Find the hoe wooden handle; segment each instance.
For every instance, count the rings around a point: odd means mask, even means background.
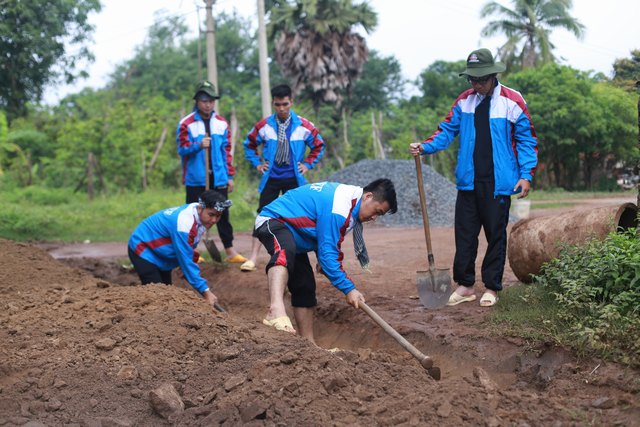
[[[428,370],[433,367],[433,363],[432,359],[421,352],[404,338],[372,309],[364,302],[358,302],[358,306],[381,327],[390,335],[404,348],[416,358],[424,368]]]

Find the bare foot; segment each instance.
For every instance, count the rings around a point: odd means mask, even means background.
[[[461,296],[466,297],[474,294],[474,292],[473,287],[468,287],[460,285],[459,285],[454,292]]]

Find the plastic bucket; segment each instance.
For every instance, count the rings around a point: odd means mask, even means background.
[[[528,200],[516,199],[512,201],[511,208],[511,213],[519,219],[519,220],[524,219],[528,219],[530,215],[530,208],[531,202]]]

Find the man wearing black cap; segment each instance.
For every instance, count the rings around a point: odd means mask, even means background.
[[[214,85],[208,81],[203,81],[197,85],[194,97],[195,103],[193,111],[188,115],[180,120],[176,131],[177,147],[178,153],[182,159],[183,182],[186,187],[186,203],[197,202],[199,197],[206,190],[207,178],[206,180],[207,163],[209,166],[209,188],[223,195],[225,199],[234,188],[233,176],[235,171],[232,163],[233,159],[231,152],[231,137],[227,121],[221,116],[215,113],[215,103],[219,96]],[[229,220],[229,212],[225,211],[217,224],[217,228],[227,256],[226,261],[233,263],[242,263],[247,260],[233,248],[233,228]],[[207,162],[206,155],[207,151],[211,154]]]
[[[466,69],[458,75],[465,76],[471,87],[459,95],[450,111],[435,133],[424,141],[410,144],[411,155],[432,154],[448,147],[455,137],[459,135],[460,146],[455,174],[458,192],[455,211],[455,233],[456,251],[453,268],[454,280],[460,285],[450,297],[448,305],[456,305],[463,302],[474,301],[475,265],[480,229],[484,229],[488,246],[482,265],[482,280],[486,289],[480,300],[480,306],[487,307],[493,306],[497,300],[497,293],[502,290],[502,280],[506,258],[507,228],[512,194],[518,194],[518,198],[527,197],[537,162],[537,140],[525,101],[519,92],[502,85],[497,78],[497,74],[506,70],[504,63],[496,62],[488,49],[477,49],[468,56]]]
[[[231,205],[231,201],[224,198],[221,194],[214,191],[205,191],[197,202],[167,209],[158,212],[148,217],[140,223],[132,233],[128,242],[128,253],[135,270],[138,274],[143,285],[154,283],[172,284],[172,270],[180,265],[186,279],[197,292],[209,303],[213,305],[217,303],[217,296],[211,292],[206,279],[201,276],[200,268],[197,263],[199,256],[196,248],[206,230],[216,224]]]

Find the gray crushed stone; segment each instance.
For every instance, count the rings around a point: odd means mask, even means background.
[[[423,225],[417,182],[415,163],[413,160],[363,160],[339,171],[329,176],[327,180],[346,184],[357,185],[363,187],[378,178],[387,178],[393,182],[397,192],[398,211],[394,214],[389,214],[377,220],[377,224],[396,227],[411,227]],[[455,185],[428,165],[422,164],[422,172],[427,201],[427,209],[430,226],[453,227],[454,223],[455,203],[457,192]]]

